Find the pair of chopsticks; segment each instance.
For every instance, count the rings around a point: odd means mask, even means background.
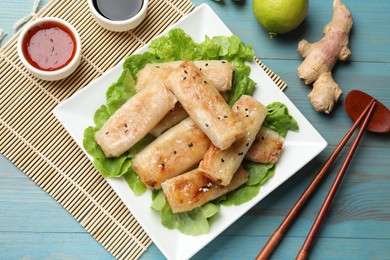
[[[267,242],[256,258],[256,260],[267,259],[271,254],[283,237],[285,232],[295,218],[299,211],[310,197],[318,184],[335,160],[358,126],[362,124],[341,167],[335,178],[335,179],[311,228],[302,247],[298,253],[296,259],[306,259],[307,257],[316,235],[322,223],[349,164],[358,145],[374,111],[376,104],[375,98],[368,105],[329,157],[324,165],[320,170],[295,204],[291,209],[283,221]]]

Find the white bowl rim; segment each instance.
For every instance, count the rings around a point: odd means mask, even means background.
[[[111,25],[116,26],[126,25],[130,23],[132,23],[140,19],[142,19],[148,8],[149,0],[142,0],[143,3],[141,8],[136,15],[135,15],[128,19],[122,20],[111,20],[105,17],[99,12],[97,10],[94,4],[93,5],[93,0],[88,0],[88,4],[90,8],[94,15],[104,22]]]
[[[44,77],[51,77],[53,78],[57,76],[59,77],[64,74],[65,76],[60,78],[66,77],[69,71],[75,69],[81,57],[81,49],[82,49],[80,36],[75,28],[68,22],[60,18],[54,17],[42,17],[32,21],[23,27],[19,35],[17,47],[20,59],[25,66],[32,72],[37,75],[40,75]],[[64,67],[60,69],[56,70],[49,71],[41,70],[35,67],[29,63],[25,57],[23,52],[22,47],[23,40],[27,32],[32,28],[44,22],[49,22],[51,21],[57,22],[67,27],[73,34],[76,41],[76,51],[70,62]]]

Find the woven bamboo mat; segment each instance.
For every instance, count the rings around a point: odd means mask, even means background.
[[[110,32],[99,27],[90,15],[86,1],[70,0],[52,0],[33,18],[51,16],[63,18],[76,27],[81,37],[83,48],[83,56],[82,61],[76,72],[66,79],[54,82],[49,82],[36,79],[24,67],[19,60],[16,47],[18,33],[0,49],[0,152],[11,161],[44,190],[60,203],[93,237],[117,259],[138,259],[152,242],[148,236],[109,185],[94,168],[92,164],[52,114],[53,108],[102,74],[166,29],[195,8],[194,4],[188,0],[151,0],[146,20],[133,31],[121,33]],[[286,87],[285,83],[259,60],[255,59],[282,90]]]

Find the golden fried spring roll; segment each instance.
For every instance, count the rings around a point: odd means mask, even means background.
[[[245,155],[252,144],[264,120],[267,113],[267,108],[251,96],[244,95],[237,100],[232,109],[238,118],[243,124],[245,136],[236,141],[230,147],[223,151],[211,144],[210,147],[204,156],[200,164],[199,168],[203,170],[205,175],[212,180],[217,183],[224,186],[229,185],[230,182],[234,174],[240,165]]]
[[[168,112],[164,118],[150,131],[150,134],[157,137],[158,136],[165,131],[183,120],[187,117],[189,116],[182,106],[178,101],[175,106],[175,108]],[[229,93],[225,92],[220,92],[226,102],[229,98]]]
[[[241,166],[234,175],[234,176],[231,182],[228,186],[222,186],[213,182],[203,175],[201,170],[198,168],[191,171],[170,179],[161,184],[167,201],[174,213],[188,211],[200,206],[225,194],[237,188],[247,182],[248,178],[248,172]]]
[[[232,85],[233,71],[234,70],[233,65],[224,60],[211,60],[207,61],[194,61],[195,65],[203,72],[207,80],[211,82],[220,92],[225,92],[231,90]],[[174,62],[163,63],[155,64],[147,64],[143,69],[138,72],[136,86],[136,90],[138,91],[148,85],[151,81],[158,80],[165,81],[171,72],[179,66],[183,61],[176,61]]]
[[[272,130],[265,127],[261,127],[260,131],[258,133],[254,142],[247,153],[245,157],[249,160],[254,162],[263,163],[275,163],[278,161],[285,139],[276,132]]]
[[[209,82],[205,78],[201,71],[191,62],[185,61],[179,67],[172,72],[166,81],[168,87],[169,87],[183,107],[198,126],[201,129],[205,132],[215,146],[223,150],[229,148],[234,141],[243,136],[243,131],[242,124],[237,118],[216,88]]]
[[[141,139],[146,136],[153,127],[160,122],[167,112],[169,112],[174,106],[177,101],[175,97],[165,86],[162,82],[155,82],[136,94],[117,110],[108,120],[100,130],[96,132],[95,139],[107,157],[115,157],[119,156],[128,150]]]
[[[208,138],[196,125],[189,117],[165,132],[134,157],[133,164],[133,169],[139,176],[144,183],[150,188],[159,188],[161,183],[165,180],[188,171],[199,163],[210,144],[210,140]]]
[[[179,102],[177,102],[174,108],[166,114],[164,118],[150,131],[150,135],[151,134],[156,137],[162,134],[163,132],[177,124],[189,116],[188,115],[187,113],[184,109]]]

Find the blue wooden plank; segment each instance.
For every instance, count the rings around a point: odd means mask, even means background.
[[[13,165],[2,155],[0,155],[0,259],[20,259],[24,258],[35,259],[49,258],[58,259],[109,259],[113,257],[89,234],[85,230],[65,209],[41,189],[23,173]]]
[[[2,232],[0,236],[0,258],[3,259],[80,259],[112,259],[112,256],[99,244],[94,242],[88,233],[67,233],[45,232],[44,234],[37,232]]]
[[[9,162],[2,154],[0,157],[0,188],[1,192],[0,211],[0,232],[81,232],[85,232],[84,228],[76,222],[72,215],[68,212],[57,202],[53,199],[23,173]],[[31,212],[37,212],[37,214],[31,214]]]

